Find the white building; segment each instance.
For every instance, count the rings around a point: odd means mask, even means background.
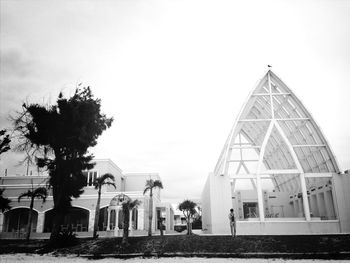
[[[309,112],[295,94],[269,69],[257,86],[248,97],[241,110],[230,132],[213,173],[209,174],[202,193],[203,223],[203,230],[209,233],[220,234],[230,234],[228,215],[230,208],[234,208],[237,220],[237,234],[279,234],[350,233],[350,175],[341,173],[335,157],[325,137]],[[325,107],[331,107],[335,102],[330,101]]]
[[[122,235],[122,214],[120,204],[117,199],[122,193],[133,199],[137,199],[141,201],[141,205],[130,212],[130,235],[146,235],[149,223],[149,193],[143,195],[144,188],[147,180],[151,179],[156,180],[162,180],[157,173],[123,173],[121,169],[109,159],[103,160],[93,160],[97,163],[92,170],[84,172],[87,179],[83,194],[79,198],[73,199],[71,211],[66,214],[61,229],[67,229],[70,227],[81,236],[91,236],[93,231],[97,193],[93,185],[94,179],[106,173],[110,173],[115,176],[116,189],[112,186],[103,186],[101,197],[99,225],[100,236],[115,236]],[[2,214],[0,211],[0,238],[17,237],[24,236],[28,217],[29,205],[29,199],[22,198],[20,202],[16,201],[19,195],[34,187],[45,186],[48,179],[48,175],[34,176],[20,176],[6,176],[0,177],[0,182],[1,188],[5,189],[4,196],[10,198],[12,209]],[[49,237],[52,228],[53,210],[53,200],[51,194],[43,204],[41,200],[35,200],[34,211],[34,216],[32,222],[32,237]],[[153,191],[153,210],[152,231],[155,232],[159,229],[158,222],[160,216],[165,217],[165,230],[169,232],[173,231],[173,209],[168,203],[161,203],[160,189],[155,188]]]

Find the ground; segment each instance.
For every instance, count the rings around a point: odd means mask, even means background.
[[[97,260],[96,263],[159,263],[165,263],[169,262],[176,263],[268,263],[272,262],[275,263],[279,262],[288,263],[312,263],[317,260],[296,260],[274,259],[247,259],[225,258],[189,258],[175,257],[170,259],[168,258],[144,258],[122,259],[108,258]],[[14,254],[12,255],[0,255],[0,262],[4,263],[23,262],[27,263],[46,262],[56,263],[57,262],[82,263],[92,263],[90,259],[75,257],[55,257],[47,255],[42,256],[36,255]],[[345,260],[325,260],[321,263],[327,263],[334,262],[338,263],[345,262],[350,262]]]
[[[28,243],[23,240],[0,240],[0,254],[28,253],[35,254],[51,253],[51,255],[60,256],[77,256],[94,258],[109,257],[171,257],[182,256],[189,257],[193,256],[200,257],[227,257],[244,258],[248,257],[252,258],[256,257],[263,258],[284,258],[337,259],[350,259],[350,235],[325,235],[321,236],[317,235],[299,236],[240,236],[233,238],[230,236],[195,236],[172,235],[174,236],[132,237],[129,238],[129,246],[122,245],[121,238],[100,238],[95,240],[90,238],[79,239],[76,245],[65,248],[55,249],[46,247],[47,241],[41,240],[32,240]]]

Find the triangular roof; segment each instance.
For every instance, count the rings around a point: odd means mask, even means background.
[[[246,166],[251,173],[280,174],[319,173],[334,173],[339,172],[338,164],[322,132],[310,113],[285,83],[269,69],[258,84],[252,91],[244,104],[224,146],[213,174],[227,176],[240,173],[242,166]]]

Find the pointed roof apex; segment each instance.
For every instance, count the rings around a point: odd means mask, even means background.
[[[336,159],[327,141],[319,127],[309,112],[300,100],[290,89],[272,70],[269,64],[263,77],[251,92],[243,106],[231,130],[222,152],[220,156],[214,171],[216,175],[226,175],[237,169],[230,161],[236,164],[237,158],[234,154],[231,155],[233,148],[237,149],[237,144],[242,138],[255,148],[251,151],[260,154],[260,149],[264,146],[268,154],[265,159],[264,154],[256,160],[263,160],[266,169],[289,169],[298,163],[297,170],[309,173],[334,173],[340,170]],[[270,144],[269,139],[271,135],[274,142]],[[258,168],[252,166],[254,170]],[[308,160],[310,155],[312,159]],[[275,126],[278,131],[274,130]]]

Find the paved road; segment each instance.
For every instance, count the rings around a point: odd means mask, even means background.
[[[233,258],[235,259],[219,258],[155,258],[145,259],[137,258],[124,260],[124,259],[107,258],[98,260],[91,260],[83,258],[75,257],[57,257],[46,255],[42,256],[38,255],[13,254],[11,255],[0,255],[0,262],[3,263],[24,262],[28,263],[45,262],[54,263],[58,262],[79,263],[169,263],[167,262],[176,263],[241,263],[275,263],[279,262],[288,263],[296,263],[305,262],[309,263],[318,262],[326,263],[331,262],[337,263],[344,262],[350,263],[350,260],[294,260],[272,259],[241,259]]]

